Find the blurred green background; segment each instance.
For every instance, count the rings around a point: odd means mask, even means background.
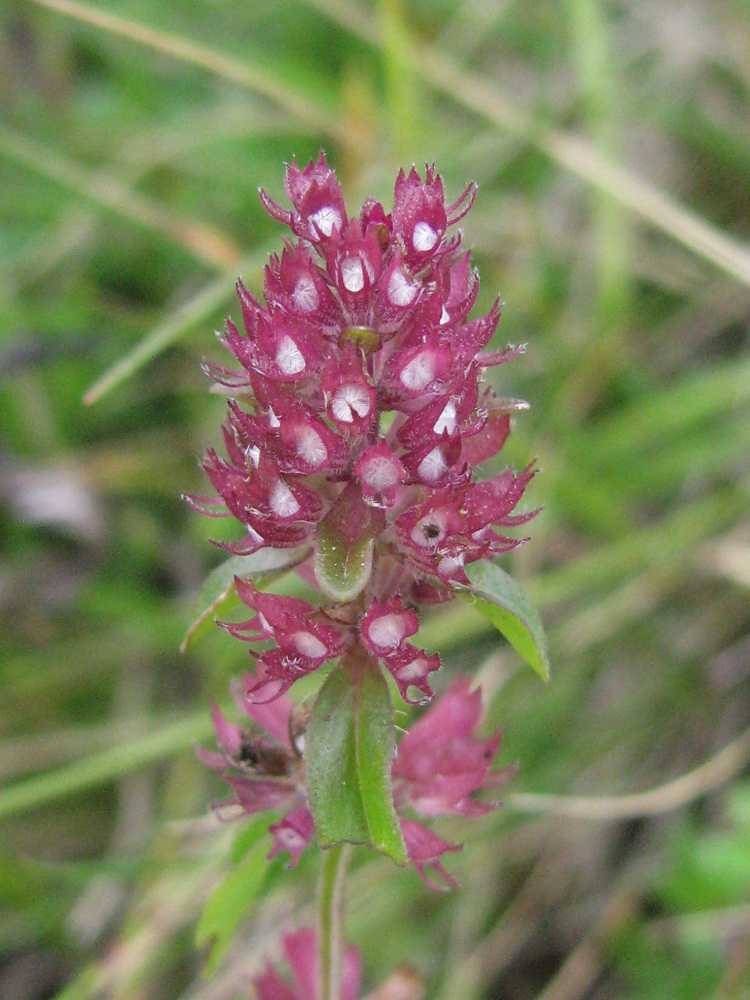
[[[452,197],[472,178],[480,183],[477,206],[463,226],[481,271],[484,308],[499,291],[506,303],[497,343],[528,342],[526,357],[492,373],[503,393],[530,400],[502,456],[516,466],[540,457],[528,502],[545,506],[529,542],[508,563],[539,606],[549,631],[554,678],[545,687],[466,605],[426,621],[424,643],[446,654],[442,688],[456,670],[476,670],[487,688],[490,723],[506,726],[502,760],[522,764],[501,811],[475,824],[449,865],[463,887],[445,898],[428,892],[415,877],[361,851],[351,881],[347,931],[364,952],[367,990],[405,959],[424,970],[430,999],[471,1000],[750,998],[750,502],[750,6],[747,1],[459,0],[181,0],[74,3],[67,0],[3,0],[0,13],[0,992],[1,1000],[217,1000],[249,995],[248,978],[291,918],[306,920],[316,876],[312,855],[294,877],[277,867],[214,978],[204,979],[192,936],[200,910],[227,866],[228,831],[207,818],[220,789],[193,758],[192,743],[209,739],[208,697],[226,698],[228,679],[246,665],[246,648],[215,629],[183,656],[177,652],[199,584],[221,555],[208,541],[217,526],[186,510],[179,494],[205,488],[197,458],[218,436],[224,407],[200,372],[201,355],[221,356],[211,334],[231,311],[236,274],[257,290],[266,253],[280,247],[280,228],[260,211],[257,186],[281,198],[283,161],[327,152],[353,205],[371,194],[389,203],[397,165],[435,161]],[[461,824],[446,823],[440,833],[463,839]]]

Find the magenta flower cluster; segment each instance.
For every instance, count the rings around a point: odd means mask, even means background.
[[[480,690],[471,691],[469,680],[458,677],[444,694],[402,737],[392,768],[393,793],[409,860],[427,885],[437,890],[457,885],[440,862],[444,854],[460,850],[460,846],[442,839],[414,817],[431,818],[450,814],[473,817],[488,813],[497,806],[474,800],[476,791],[496,788],[508,781],[513,769],[491,770],[500,744],[500,731],[485,741],[473,735],[481,716]],[[283,817],[269,827],[274,841],[269,857],[287,851],[293,868],[313,836],[313,819],[309,810],[301,749],[294,737],[294,703],[284,694],[272,702],[259,705],[239,691],[236,699],[242,712],[264,732],[261,737],[228,721],[216,706],[212,707],[219,748],[218,752],[198,748],[199,759],[218,772],[231,787],[235,797],[217,808],[227,817],[271,810],[284,811]],[[245,688],[253,689],[254,679],[248,675]]]
[[[297,679],[357,647],[388,669],[406,701],[431,698],[428,676],[440,667],[440,659],[408,641],[419,629],[415,606],[451,599],[456,586],[466,582],[464,566],[520,545],[505,529],[527,522],[534,513],[514,513],[534,470],[506,471],[480,482],[474,478],[474,467],[498,454],[510,431],[510,413],[521,405],[482,385],[483,372],[516,356],[522,349],[486,350],[499,320],[498,302],[484,317],[468,320],[480,283],[454,226],[473,206],[474,185],[447,206],[442,181],[432,168],[397,175],[392,211],[369,199],[356,217],[348,217],[339,183],[322,155],[302,170],[294,163],[286,169],[285,186],[292,208],[285,209],[260,192],[265,209],[293,232],[280,257],[272,255],[265,271],[263,305],[238,283],[244,333],[229,320],[222,341],[238,360],[238,370],[207,364],[209,372],[231,397],[224,436],[227,458],[209,451],[204,466],[219,499],[192,498],[202,512],[234,517],[246,528],[242,540],[224,546],[238,556],[268,548],[295,550],[301,570],[332,604],[317,606],[301,600],[262,594],[249,581],[237,580],[238,595],[255,614],[249,621],[225,627],[249,643],[266,643],[244,695],[245,702],[265,702],[282,695]],[[357,557],[352,586],[330,584],[325,564],[335,546]]]

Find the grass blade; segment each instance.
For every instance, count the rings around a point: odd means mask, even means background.
[[[267,258],[267,251],[262,251],[239,262],[237,268],[216,278],[199,293],[162,321],[148,334],[139,343],[132,351],[120,359],[98,379],[84,395],[83,402],[87,405],[91,405],[128,378],[177,340],[193,326],[203,321],[231,296],[238,273],[254,273],[261,269]]]
[[[200,261],[213,267],[227,267],[239,260],[239,251],[224,234],[200,222],[176,216],[116,178],[80,167],[75,161],[7,127],[0,126],[0,153],[40,175],[59,184],[83,199],[169,238],[186,249]]]
[[[465,70],[446,53],[434,47],[417,45],[413,41],[410,56],[414,71],[433,87],[467,109],[535,147],[560,166],[606,193],[659,230],[664,232],[697,255],[745,284],[750,286],[750,249],[682,205],[653,184],[612,160],[593,146],[586,138],[543,126],[527,111],[511,100],[494,82],[488,83]],[[306,0],[314,7],[367,43],[382,49],[384,44],[377,21],[360,5],[340,0]]]
[[[341,120],[322,106],[296,91],[280,79],[278,74],[271,74],[180,35],[152,27],[74,0],[31,0],[36,4],[62,15],[93,26],[203,69],[228,81],[267,97],[308,125],[315,123],[319,129],[326,132],[346,145],[351,145],[352,138]]]

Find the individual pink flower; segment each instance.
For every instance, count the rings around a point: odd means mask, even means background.
[[[272,639],[277,645],[257,658],[268,681],[258,698],[284,692],[297,679],[361,642],[394,678],[407,701],[430,699],[429,675],[440,667],[440,658],[401,639],[391,645],[380,645],[369,635],[380,610],[395,601],[410,624],[419,604],[453,599],[456,586],[468,584],[465,566],[510,550],[524,541],[512,531],[537,513],[517,511],[535,468],[516,473],[508,468],[482,482],[475,468],[499,453],[510,431],[510,414],[525,404],[501,397],[484,383],[486,370],[516,358],[524,348],[490,348],[500,317],[499,301],[485,315],[469,320],[480,283],[456,225],[472,207],[477,189],[470,184],[456,200],[447,204],[442,180],[432,167],[397,174],[391,211],[370,198],[358,214],[347,212],[340,184],[323,155],[302,169],[294,162],[286,168],[284,188],[292,208],[285,208],[261,191],[262,205],[293,234],[280,255],[272,255],[265,270],[262,302],[238,282],[242,329],[229,320],[220,341],[237,360],[237,369],[207,362],[206,369],[232,398],[224,431],[225,458],[210,449],[203,466],[219,497],[191,497],[193,506],[212,516],[230,515],[244,527],[243,537],[220,545],[235,555],[249,555],[265,548],[298,550],[303,576],[317,582],[326,600],[337,604],[338,639],[323,607],[293,615],[293,640],[280,625],[267,630],[227,625],[231,632],[251,641]],[[349,557],[362,560],[353,586],[338,586],[325,558],[338,550],[343,567]]]
[[[340,628],[329,619],[322,610],[302,600],[264,593],[256,589],[251,581],[237,578],[235,582],[236,591],[241,600],[256,612],[255,618],[240,623],[220,622],[222,626],[234,636],[248,642],[272,640],[277,643],[277,647],[265,651],[257,657],[258,669],[252,693],[253,700],[261,702],[278,697],[285,692],[294,680],[316,669],[327,660],[337,656],[344,647],[344,636]]]
[[[284,955],[292,976],[291,982],[281,976],[275,967],[269,963],[261,974],[253,978],[257,1000],[319,1000],[318,973],[318,949],[316,932],[311,928],[305,928],[282,935],[282,944]],[[356,947],[347,947],[344,952],[342,966],[341,1000],[357,1000],[361,977],[361,955]]]
[[[402,737],[392,769],[394,796],[397,808],[402,811],[409,807],[423,817],[429,818],[448,814],[477,817],[492,811],[498,804],[477,801],[473,796],[481,790],[497,788],[509,780],[514,772],[514,768],[492,771],[492,765],[500,746],[501,736],[500,730],[487,740],[476,739],[474,733],[481,716],[481,694],[478,688],[471,692],[468,678],[456,678],[446,692]],[[455,886],[455,882],[444,869],[440,861],[441,854],[461,849],[439,838],[416,820],[403,819],[401,826],[410,859],[427,885],[437,889]],[[437,884],[427,872],[430,868],[444,885]]]
[[[290,868],[296,867],[303,849],[313,837],[313,821],[307,806],[307,797],[300,751],[293,741],[293,703],[282,695],[270,703],[257,704],[237,691],[236,700],[240,708],[256,727],[244,729],[228,721],[216,705],[211,706],[219,752],[197,747],[196,753],[200,761],[219,774],[233,790],[234,796],[216,807],[219,816],[231,818],[267,811],[285,811],[283,818],[269,827],[274,839],[268,858],[284,851],[290,852]],[[251,687],[257,680],[249,676],[248,683]]]

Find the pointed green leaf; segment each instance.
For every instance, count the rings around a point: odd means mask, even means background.
[[[355,483],[349,483],[317,527],[314,568],[318,585],[328,598],[339,603],[344,603],[354,599],[364,590],[371,576],[373,559],[374,540],[384,530],[385,520],[382,511],[374,509],[364,503],[361,492]]]
[[[216,972],[223,957],[233,940],[238,927],[259,894],[270,866],[265,858],[270,846],[270,838],[266,835],[249,850],[240,864],[231,871],[219,885],[210,898],[201,916],[196,929],[196,945],[200,948],[208,945],[208,951],[203,970],[204,976],[209,977]]]
[[[303,561],[309,553],[307,546],[287,549],[264,548],[249,556],[234,556],[217,566],[207,577],[196,600],[190,624],[179,649],[184,653],[192,642],[207,629],[218,612],[230,608],[237,600],[234,589],[234,577],[251,578],[256,582],[261,579],[279,575]]]
[[[240,863],[251,849],[261,840],[265,838],[271,823],[275,821],[276,817],[270,818],[268,811],[251,817],[245,817],[240,824],[229,851],[229,860],[234,864]]]
[[[360,681],[357,722],[356,757],[362,801],[372,846],[402,864],[406,862],[406,851],[394,806],[391,784],[391,768],[395,750],[394,715],[390,692],[380,669],[370,668],[362,672]]]
[[[549,663],[547,643],[541,620],[522,588],[503,570],[493,563],[478,561],[466,566],[465,571],[470,583],[469,592],[477,599],[473,606],[490,620],[516,650],[544,680],[549,680]]]
[[[329,847],[341,841],[366,844],[370,838],[360,790],[357,768],[355,722],[356,704],[355,688],[346,669],[340,667],[333,670],[320,691],[306,733],[305,763],[308,783],[308,796],[320,847]]]
[[[377,665],[370,660],[345,662],[331,673],[318,696],[307,731],[305,756],[309,799],[320,847],[328,847],[344,841],[371,846],[401,864],[406,863],[406,852],[393,802],[390,773],[395,744],[392,703],[388,687]]]
[[[349,546],[334,524],[323,521],[318,528],[315,558],[315,567],[316,577],[321,589],[328,598],[343,603],[354,599],[366,586],[371,574],[374,543],[373,537],[365,537]]]

